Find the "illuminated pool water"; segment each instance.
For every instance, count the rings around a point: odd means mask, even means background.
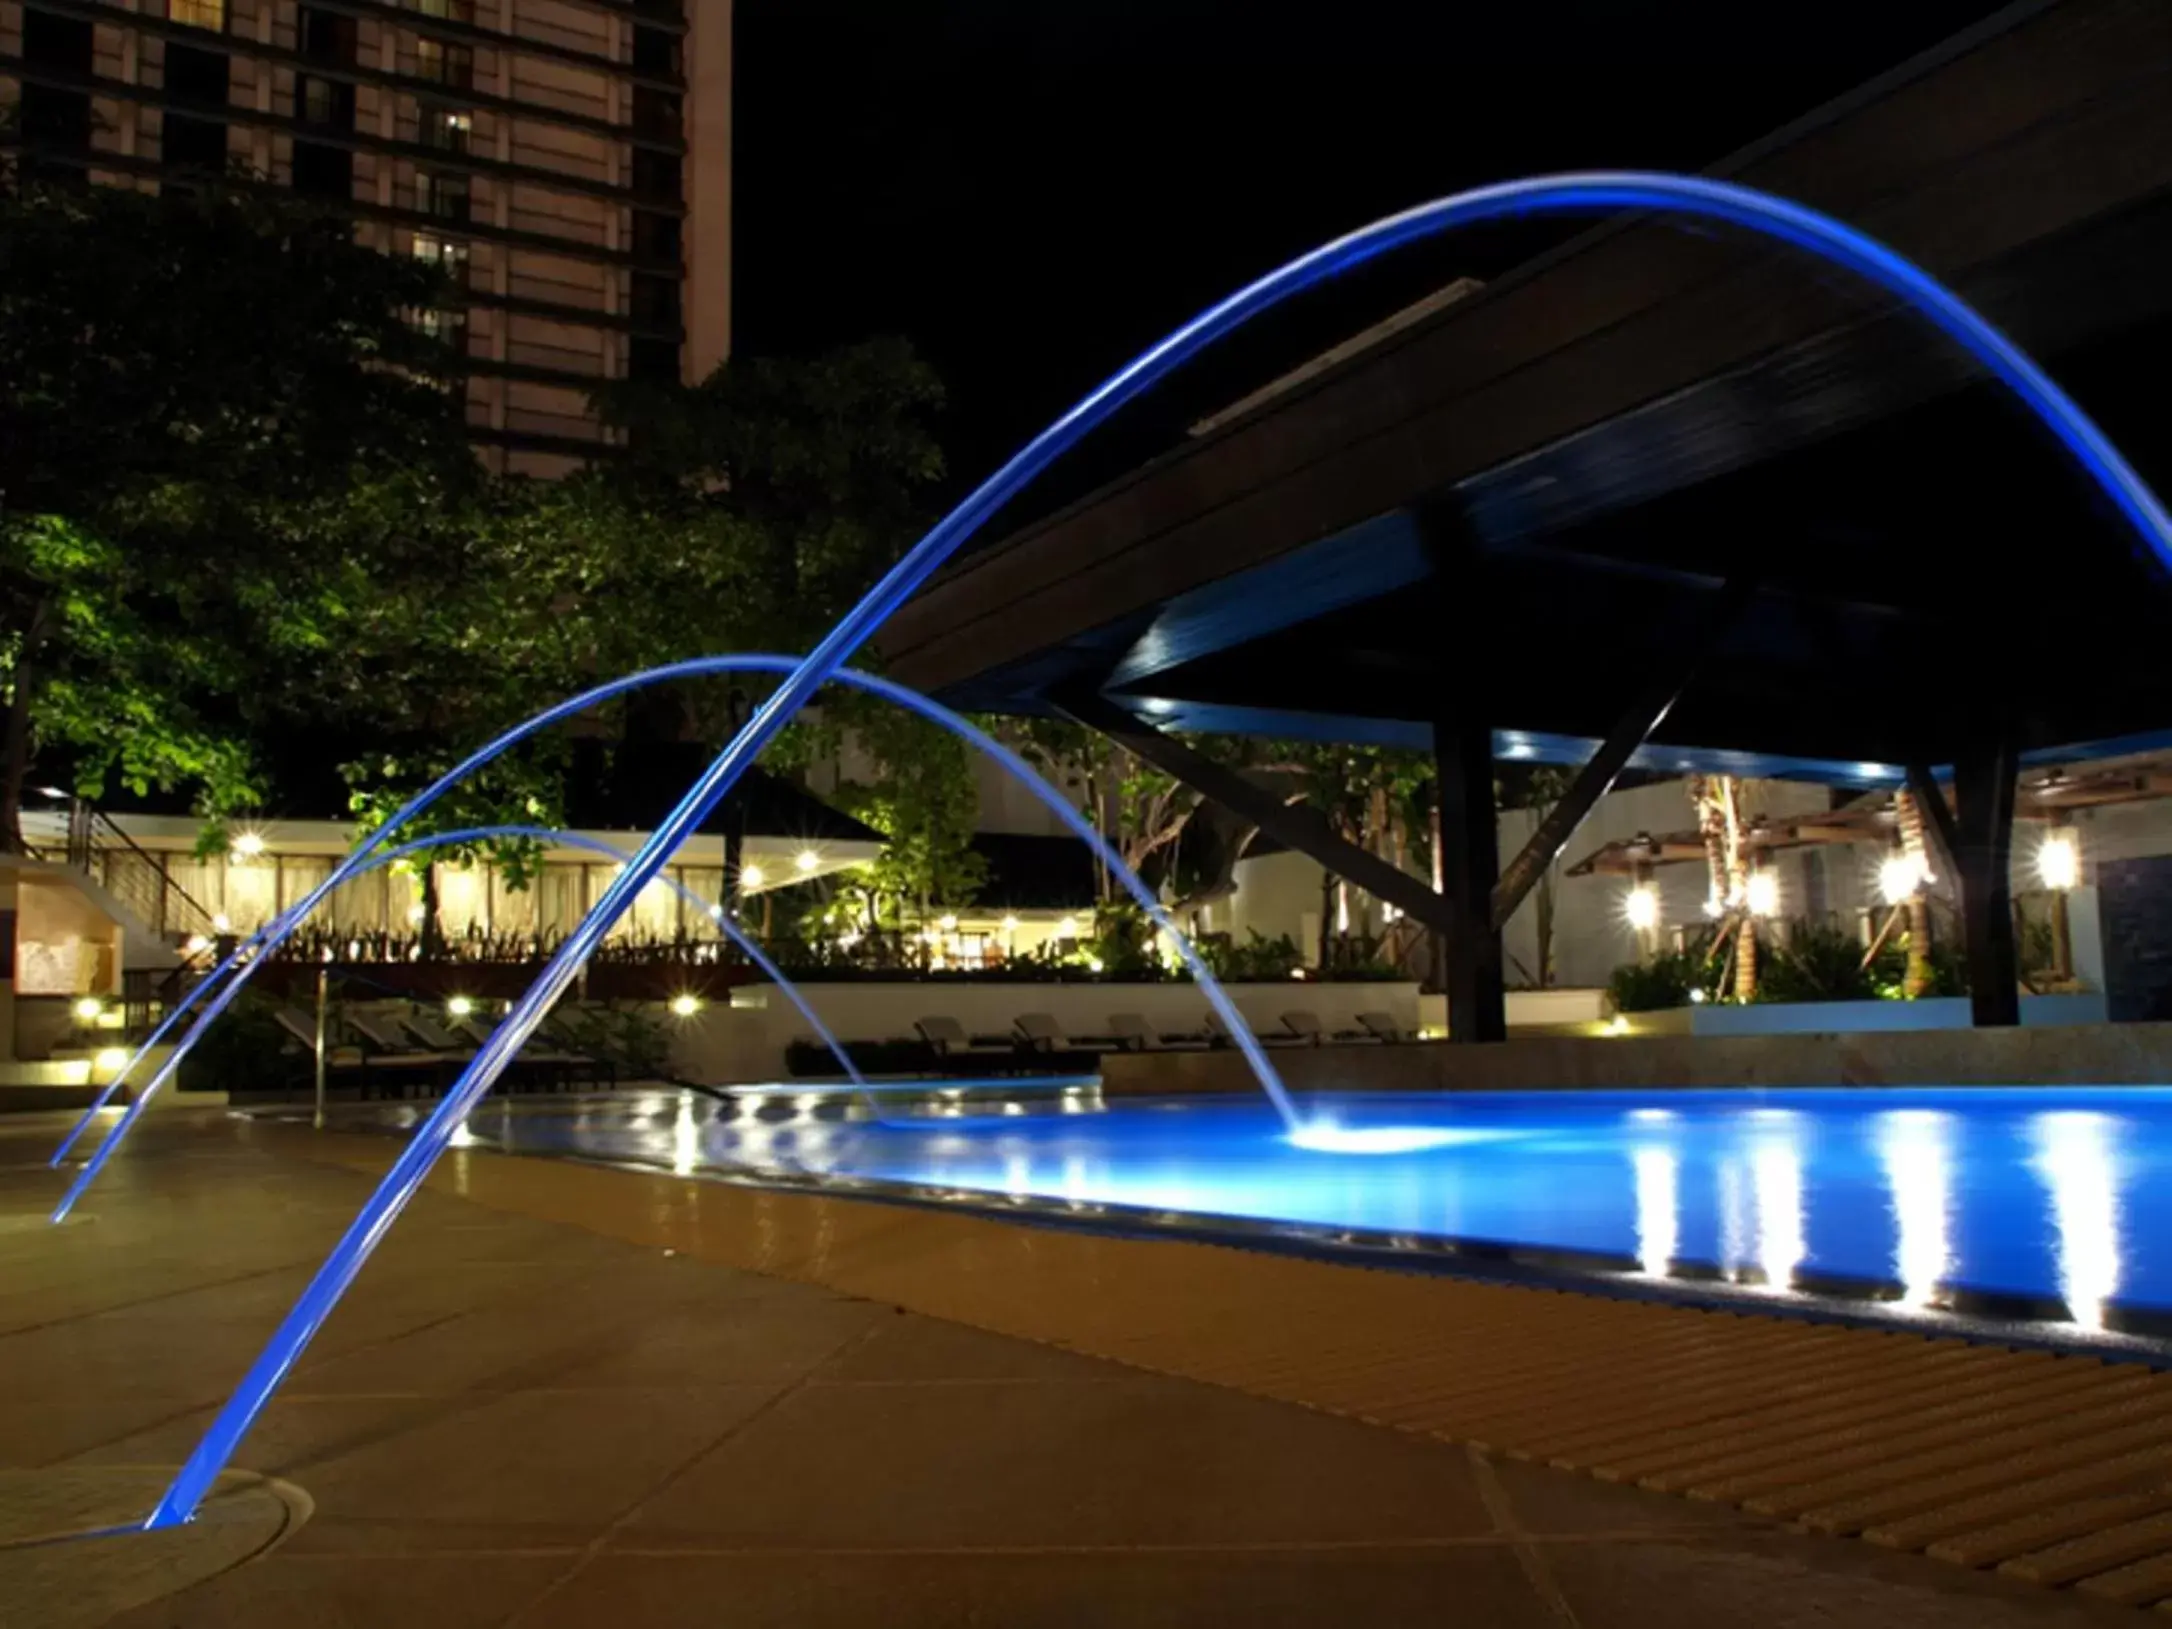
[[[967,1104],[921,1119],[928,1105],[895,1104],[881,1121],[841,1118],[837,1101],[784,1093],[727,1107],[690,1095],[588,1103],[570,1111],[480,1110],[470,1125],[473,1140],[523,1151],[658,1163],[683,1171],[868,1182],[916,1190],[1281,1226],[1375,1243],[1481,1246],[1657,1277],[1704,1277],[1776,1289],[1840,1290],[1907,1306],[2059,1319],[2087,1328],[2160,1328],[2172,1301],[2172,1087],[1486,1094],[1313,1097],[1311,1111],[1336,1150],[1294,1145],[1266,1104],[1252,1100],[1114,1103],[1045,1095],[1032,1102]]]

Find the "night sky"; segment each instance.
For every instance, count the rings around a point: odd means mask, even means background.
[[[1171,0],[739,0],[736,111],[736,348],[749,353],[796,352],[888,331],[910,336],[941,372],[951,397],[942,433],[958,480],[977,478],[1094,381],[1200,306],[1288,256],[1376,216],[1472,183],[1576,165],[1699,168],[1998,9],[1984,0],[1517,0],[1495,5],[1349,0],[1298,7]],[[1458,274],[1493,275],[1570,229],[1552,224],[1484,229],[1406,256],[1274,323],[1126,426],[1062,484],[1074,488],[1165,446],[1186,422]]]

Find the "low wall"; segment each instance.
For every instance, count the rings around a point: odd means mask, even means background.
[[[900,982],[811,982],[801,987],[803,996],[835,1035],[846,1041],[911,1037],[916,1019],[943,1015],[957,1020],[970,1034],[1007,1034],[1022,1013],[1049,1013],[1071,1035],[1107,1034],[1112,1014],[1136,1013],[1165,1034],[1201,1030],[1209,1009],[1199,987],[1186,983]],[[712,1005],[695,1017],[675,1023],[674,1064],[684,1078],[713,1084],[784,1080],[784,1050],[792,1040],[813,1035],[807,1022],[777,987],[760,982],[734,990],[730,1006]],[[1418,986],[1407,982],[1346,983],[1281,981],[1224,986],[1240,1011],[1257,1030],[1280,1030],[1285,1012],[1312,1012],[1329,1031],[1358,1029],[1358,1012],[1385,1011],[1406,1029],[1418,1026]]]
[[[1942,1085],[2151,1085],[2172,1083],[2172,1024],[2123,1024],[2061,1028],[1793,1034],[1722,1038],[1673,1035],[1597,1038],[1548,1036],[1475,1047],[1436,1042],[1277,1049],[1274,1059],[1287,1084],[1296,1090],[1427,1091]],[[1103,1062],[1103,1091],[1109,1095],[1147,1096],[1255,1092],[1258,1088],[1242,1056],[1229,1052],[1114,1055]]]

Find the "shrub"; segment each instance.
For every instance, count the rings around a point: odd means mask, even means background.
[[[1864,945],[1835,924],[1791,923],[1784,943],[1760,944],[1757,999],[1762,1003],[1875,1000],[1896,981],[1883,975],[1893,972],[1891,950],[1882,950],[1879,960],[1867,967],[1863,965]]]
[[[1680,950],[1662,953],[1646,961],[1623,964],[1611,973],[1606,990],[1614,1011],[1624,1013],[1668,1010],[1689,1004],[1692,990],[1703,990],[1708,998],[1715,994],[1719,970],[1702,941]]]

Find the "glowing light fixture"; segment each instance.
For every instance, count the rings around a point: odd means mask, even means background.
[[[72,1011],[76,1019],[84,1023],[94,1023],[104,1012],[104,1004],[98,997],[86,996],[75,1001]]]
[[[740,886],[743,891],[757,890],[764,886],[767,879],[765,870],[759,863],[748,862],[742,865],[740,872]]]
[[[1076,938],[1078,930],[1078,925],[1074,917],[1066,916],[1057,923],[1056,936],[1060,939]]]
[[[1105,970],[1105,963],[1098,957],[1089,956],[1086,960],[1086,965],[1091,972],[1098,974]]]
[[[265,838],[258,832],[248,829],[234,837],[231,843],[231,850],[234,855],[245,860],[258,858],[265,852]]]
[[[1911,854],[1903,852],[1890,855],[1881,864],[1879,871],[1880,893],[1888,905],[1897,906],[1915,897],[1928,878],[1919,859]]]
[[[1625,1036],[1631,1033],[1631,1025],[1626,1015],[1616,1013],[1606,1024],[1606,1033],[1611,1036]]]
[[[1692,1004],[1704,1004],[1708,998],[1705,990],[1700,987],[1690,989],[1688,998]]]
[[[681,993],[672,997],[668,1008],[674,1016],[684,1019],[694,1017],[701,1011],[702,1003],[698,997],[690,993]]]
[[[1001,922],[1002,930],[1006,933],[1015,933],[1021,925],[1019,918],[1014,915],[1006,915]]]
[[[1387,1126],[1379,1127],[1346,1127],[1325,1121],[1316,1121],[1290,1130],[1285,1139],[1290,1145],[1309,1151],[1342,1154],[1386,1155],[1421,1152],[1467,1142],[1488,1140],[1490,1133],[1451,1128]]]
[[[472,1015],[475,1010],[475,1002],[465,995],[453,995],[446,1003],[447,1013],[456,1018],[464,1018]]]
[[[94,1066],[100,1073],[113,1074],[126,1067],[132,1055],[128,1048],[120,1047],[110,1047],[99,1050],[94,1059]]]
[[[955,932],[959,925],[959,918],[954,914],[946,914],[939,918],[938,926],[945,932]]]
[[[2080,865],[2078,844],[2070,833],[2056,832],[2047,836],[2036,850],[2035,861],[2039,879],[2046,888],[2063,891],[2074,888],[2080,880]]]
[[[812,849],[803,849],[795,857],[795,866],[799,872],[806,874],[814,872],[820,864],[820,855]]]
[[[232,923],[229,917],[224,913],[219,913],[214,915],[212,924],[216,933],[225,934],[232,931]]]
[[[411,906],[407,913],[408,922],[418,924],[422,922],[426,914],[425,908],[422,904],[418,903]]]
[[[1660,914],[1660,903],[1656,890],[1646,886],[1638,886],[1630,890],[1624,897],[1622,905],[1623,916],[1630,926],[1640,932],[1649,931],[1658,925]]]
[[[187,940],[184,947],[189,954],[199,954],[211,948],[212,940],[201,934],[193,934]]]
[[[1780,889],[1777,874],[1769,870],[1758,870],[1749,877],[1745,893],[1746,908],[1755,916],[1768,917],[1776,915],[1780,907]]]

